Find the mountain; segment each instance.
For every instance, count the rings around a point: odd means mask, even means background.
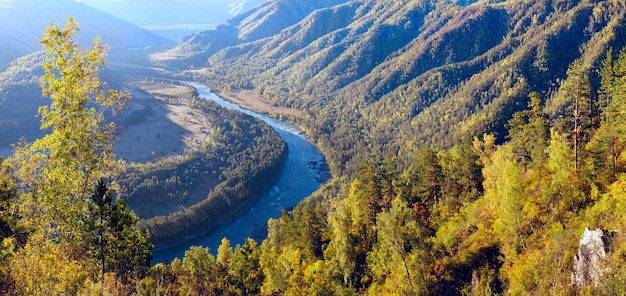
[[[211,1],[199,0],[160,1],[140,0],[114,1],[91,0],[81,0],[81,2],[118,17],[147,30],[174,41],[178,42],[185,36],[193,34],[203,30],[211,29],[229,18],[242,13],[264,1],[265,0],[215,0]]]
[[[207,57],[224,48],[257,40],[277,34],[283,29],[300,21],[310,13],[321,8],[333,6],[348,1],[346,0],[324,0],[314,1],[292,0],[276,0],[263,3],[249,10],[230,19],[225,23],[220,25],[213,29],[204,31],[188,36],[176,47],[164,53],[153,56],[153,61],[158,64],[181,69],[187,69],[191,67],[205,67]]]
[[[2,136],[0,138],[0,156],[6,156],[11,154],[11,150],[10,145],[18,142],[21,137],[25,137],[31,140],[41,135],[39,118],[36,117],[38,108],[42,103],[41,96],[41,90],[38,83],[38,77],[43,74],[43,70],[41,66],[42,55],[34,53],[17,59],[8,69],[0,73],[0,132]]]
[[[39,42],[42,36],[43,29],[51,22],[61,26],[65,24],[67,17],[72,17],[79,22],[81,30],[79,42],[89,46],[95,36],[100,36],[104,42],[110,46],[112,50],[130,48],[160,45],[170,43],[154,34],[82,3],[71,0],[57,0],[53,1],[37,0],[5,0],[0,2],[0,26],[4,29],[0,30],[0,45],[3,49],[0,55],[0,69],[5,69],[9,63],[17,58],[41,49]]]
[[[302,119],[294,118],[321,147],[335,176],[331,183],[290,212],[268,222],[268,236],[261,246],[261,268],[267,277],[260,288],[265,294],[458,295],[546,295],[554,293],[608,295],[623,293],[626,270],[623,259],[626,223],[623,200],[626,195],[625,129],[626,1],[544,0],[480,1],[469,3],[412,0],[388,1],[362,0],[316,10],[297,23],[267,37],[204,53],[209,56],[206,68],[187,72],[229,96],[244,88],[258,92],[265,104],[301,109],[307,115]],[[572,267],[583,231],[585,227],[617,230],[610,240],[618,248],[602,262],[602,277],[588,277],[581,291],[572,285]],[[221,282],[218,274],[209,283]]]
[[[65,25],[67,17],[72,17],[81,24],[77,42],[90,47],[95,36],[100,36],[103,43],[110,46],[110,61],[120,60],[123,55],[138,54],[127,50],[131,48],[140,48],[168,44],[170,42],[149,32],[81,3],[70,0],[45,1],[41,0],[5,0],[0,2],[0,39],[0,105],[0,155],[9,155],[9,144],[16,143],[22,135],[31,140],[42,133],[39,129],[39,118],[36,117],[38,106],[43,103],[38,78],[43,72],[41,68],[40,40],[45,27],[52,22],[61,27]],[[105,70],[102,77],[113,84],[111,72]],[[139,60],[134,56],[135,62]]]
[[[575,60],[581,61],[586,72],[597,66],[609,47],[622,48],[626,39],[623,1],[461,1],[457,3],[410,0],[398,1],[379,1],[366,0],[346,2],[320,7],[292,25],[274,25],[270,13],[247,22],[237,21],[221,29],[196,35],[182,43],[172,52],[181,64],[201,65],[205,57],[209,57],[205,81],[221,89],[252,88],[258,90],[269,104],[298,108],[308,114],[302,123],[328,156],[335,173],[354,172],[365,158],[393,156],[408,161],[418,148],[426,146],[444,148],[485,133],[495,133],[500,142],[506,137],[505,124],[514,112],[526,108],[530,91],[537,91],[547,98],[552,115],[557,116],[560,109],[558,91],[567,70]],[[250,29],[270,27],[280,31],[270,35],[273,30],[263,30],[265,35],[252,34]],[[289,1],[272,1],[266,7],[288,6]],[[590,72],[590,78],[596,89],[598,84],[598,73]],[[232,38],[214,38],[219,31]]]

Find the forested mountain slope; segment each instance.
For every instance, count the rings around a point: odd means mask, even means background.
[[[40,131],[40,119],[37,115],[38,108],[46,102],[41,94],[40,84],[39,79],[43,73],[42,62],[44,56],[42,52],[35,52],[18,58],[8,67],[4,71],[0,71],[0,130],[2,135],[0,138],[0,155],[6,156],[10,154],[11,150],[10,144],[16,144],[22,137],[29,141],[43,135],[46,131]],[[120,77],[116,77],[109,69],[103,69],[102,76],[110,86],[121,87]]]
[[[183,40],[178,46],[164,53],[153,56],[153,62],[173,68],[200,68],[206,66],[206,59],[217,51],[227,47],[257,40],[274,35],[287,27],[300,21],[314,10],[339,4],[348,0],[329,0],[311,1],[289,0],[267,1],[246,12],[236,16],[214,29],[200,32],[192,35]]]
[[[0,139],[0,149],[9,149],[11,144],[16,143],[22,136],[31,139],[40,135],[39,127],[40,123],[36,117],[38,107],[41,103],[41,91],[38,85],[38,79],[43,73],[41,66],[42,54],[31,54],[16,60],[6,71],[0,72],[0,130],[2,130],[2,136]]]
[[[609,295],[624,293],[624,235],[610,238],[615,249],[609,250],[600,281],[588,280],[582,287],[571,284],[573,259],[584,227],[625,230],[624,199],[626,168],[624,145],[624,72],[626,61],[625,41],[625,1],[479,1],[465,6],[443,1],[354,1],[316,11],[298,23],[271,37],[222,49],[209,57],[207,70],[190,72],[198,79],[227,91],[238,88],[255,88],[274,105],[301,108],[308,116],[301,122],[323,149],[335,174],[338,187],[319,194],[268,223],[268,236],[254,260],[265,279],[257,284],[259,294],[327,294],[404,295],[525,295],[570,294]],[[218,267],[211,270],[207,287],[218,287],[221,274]],[[219,267],[220,259],[208,259]]]
[[[623,1],[481,1],[464,6],[444,1],[365,1],[353,1],[315,11],[298,23],[270,37],[226,48],[215,53],[208,51],[208,76],[203,79],[213,86],[259,89],[265,99],[276,105],[300,108],[308,115],[304,122],[310,135],[319,143],[328,157],[335,173],[354,172],[364,158],[397,155],[406,161],[418,146],[448,147],[470,136],[493,131],[501,142],[506,134],[504,124],[514,112],[526,106],[528,92],[537,91],[548,98],[554,95],[571,63],[578,58],[586,70],[598,65],[600,58],[609,46],[620,48],[626,39]],[[597,86],[597,74],[590,73],[592,83]]]

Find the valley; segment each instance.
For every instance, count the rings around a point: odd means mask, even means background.
[[[267,233],[265,224],[268,219],[279,217],[283,209],[291,209],[303,199],[312,193],[328,180],[329,172],[324,158],[313,144],[307,141],[298,127],[246,109],[246,106],[238,106],[221,99],[211,92],[208,87],[193,83],[192,85],[197,89],[200,96],[208,100],[216,101],[220,105],[261,118],[276,129],[289,147],[289,154],[280,175],[267,191],[259,194],[254,201],[242,205],[234,217],[224,217],[209,228],[203,230],[201,235],[187,237],[184,241],[168,246],[157,248],[154,252],[153,262],[171,261],[175,258],[182,258],[189,247],[200,245],[216,251],[224,237],[234,244],[243,244],[246,238],[251,238],[262,241]]]
[[[213,28],[193,33],[173,45],[145,32],[133,31],[140,46],[111,46],[109,66],[89,71],[109,48],[99,47],[85,55],[75,46],[62,46],[58,52],[71,52],[80,59],[49,64],[54,55],[31,54],[13,61],[0,75],[0,140],[9,143],[24,133],[27,137],[0,166],[0,294],[33,294],[51,289],[69,294],[188,295],[621,295],[626,282],[626,134],[626,0],[470,0],[434,1],[412,0],[272,0],[263,2]],[[125,110],[114,116],[115,103],[125,101],[125,88],[134,95]],[[39,109],[40,117],[33,117],[41,103],[40,86],[53,102]],[[100,77],[111,91],[92,90],[83,80],[98,85]],[[600,237],[595,251],[588,251],[591,233]],[[48,29],[48,38],[73,36]],[[35,124],[41,119],[48,123],[42,131]],[[114,135],[108,120],[120,127]]]

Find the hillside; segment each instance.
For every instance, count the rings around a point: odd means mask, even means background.
[[[417,148],[425,146],[443,148],[460,142],[465,138],[493,131],[501,142],[506,135],[504,125],[513,113],[526,106],[528,92],[537,91],[548,98],[555,95],[567,69],[574,60],[581,59],[585,70],[596,66],[608,47],[621,48],[625,40],[623,3],[619,1],[532,1],[478,2],[465,6],[452,3],[434,3],[426,1],[352,1],[315,11],[297,23],[269,37],[225,48],[214,53],[217,47],[195,56],[210,56],[207,69],[198,78],[220,88],[252,88],[260,91],[264,99],[278,106],[294,107],[304,110],[308,117],[304,121],[309,133],[321,146],[336,173],[353,172],[366,158],[397,156],[407,162]],[[592,83],[597,87],[597,74],[590,73]],[[245,31],[231,27],[233,36]]]
[[[173,49],[160,53],[152,55],[152,62],[171,68],[184,69],[205,67],[207,58],[221,49],[247,42],[258,40],[278,33],[283,29],[300,21],[314,10],[339,4],[348,1],[343,0],[304,1],[279,0],[264,2],[253,8],[232,18],[225,23],[220,25],[213,29],[200,32],[187,37]]]
[[[66,17],[74,17],[81,25],[80,43],[84,45],[90,45],[95,36],[100,36],[113,50],[118,49],[162,45],[170,42],[148,31],[126,22],[79,2],[71,0],[57,0],[53,1],[37,0],[8,0],[0,2],[0,26],[4,29],[0,30],[0,45],[3,49],[0,55],[0,70],[4,70],[14,59],[41,50],[41,30],[52,22],[57,24],[66,22]]]
[[[42,52],[35,52],[18,58],[9,65],[4,71],[0,71],[0,131],[2,131],[2,137],[0,137],[0,155],[7,156],[11,154],[11,144],[16,144],[22,137],[27,140],[30,141],[45,134],[45,131],[40,131],[40,119],[37,115],[38,107],[49,102],[42,97],[40,84],[39,80],[43,72],[42,64],[43,56]],[[102,77],[109,85],[118,88],[124,87],[124,83],[116,73],[107,68],[102,70]],[[138,74],[146,74],[144,70]]]
[[[234,45],[209,54],[207,68],[190,70],[187,74],[226,93],[243,89],[258,92],[265,103],[303,110],[305,118],[299,121],[323,150],[337,179],[293,210],[268,222],[268,236],[259,249],[253,241],[241,247],[252,257],[244,274],[263,276],[263,280],[251,283],[256,294],[467,295],[614,295],[623,293],[626,216],[624,212],[626,173],[625,131],[626,7],[625,1],[479,1],[472,3],[413,1],[373,1],[363,0],[319,9],[273,36]],[[575,282],[577,264],[587,249],[578,246],[582,235],[592,229],[611,235],[602,240],[606,256],[591,268],[601,275],[583,274],[581,282]],[[216,255],[204,261],[213,266],[201,286],[220,291],[230,288],[221,284],[233,271],[239,275],[238,261],[219,261],[230,254],[226,240]],[[190,260],[204,253],[195,249],[182,260]],[[175,287],[181,280],[156,287]],[[221,270],[225,265],[230,268],[227,276]],[[167,272],[177,273],[176,263]]]
[[[41,66],[41,54],[32,54],[16,60],[6,71],[0,73],[0,130],[2,130],[2,136],[0,139],[0,154],[5,156],[10,154],[10,144],[16,143],[22,136],[32,140],[41,134],[39,130],[40,123],[36,116],[38,107],[41,103],[41,91],[38,85],[38,80],[43,72]]]
[[[0,155],[8,155],[9,145],[16,142],[23,136],[30,140],[40,135],[39,128],[39,120],[36,116],[38,106],[42,104],[41,93],[38,79],[42,72],[40,51],[42,46],[39,42],[42,37],[42,30],[52,22],[57,24],[66,22],[67,17],[74,17],[81,25],[81,33],[78,41],[83,46],[90,46],[97,35],[110,47],[115,58],[123,56],[128,48],[164,45],[167,41],[149,32],[79,2],[71,0],[48,1],[38,0],[7,0],[0,3],[0,39],[0,102],[0,125],[3,135],[0,139]],[[117,85],[110,72],[105,75],[110,83]]]
[[[36,116],[38,106],[43,103],[38,79],[43,72],[41,68],[42,56],[40,52],[42,46],[39,42],[42,37],[42,30],[52,22],[59,24],[66,23],[68,17],[72,17],[82,25],[78,41],[81,46],[92,46],[94,37],[99,36],[103,42],[109,46],[111,51],[109,58],[111,63],[131,61],[137,64],[146,59],[144,51],[130,49],[158,46],[169,44],[166,40],[151,33],[77,1],[69,0],[50,1],[36,0],[11,0],[0,2],[0,40],[0,101],[0,129],[2,133],[0,140],[0,155],[9,156],[9,145],[17,142],[22,136],[29,140],[43,134],[39,130],[39,120]],[[119,80],[110,70],[104,70],[103,77],[111,86],[120,87]]]

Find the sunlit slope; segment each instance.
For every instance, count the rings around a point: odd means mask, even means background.
[[[406,1],[356,1],[316,10],[299,22],[270,37],[229,47],[215,53],[209,52],[207,81],[221,88],[254,88],[260,90],[265,99],[276,105],[300,108],[308,115],[305,123],[310,133],[330,158],[334,170],[354,171],[365,158],[375,155],[407,157],[419,146],[448,147],[470,136],[493,132],[502,140],[506,134],[504,125],[514,112],[526,107],[529,93],[536,90],[549,98],[550,111],[558,113],[558,102],[549,97],[558,89],[567,69],[574,60],[581,59],[586,70],[599,64],[604,51],[609,47],[621,48],[625,40],[624,21],[624,4],[620,1],[506,1],[497,3],[480,1],[465,6],[450,2]],[[591,82],[597,84],[597,75],[592,73]]]

